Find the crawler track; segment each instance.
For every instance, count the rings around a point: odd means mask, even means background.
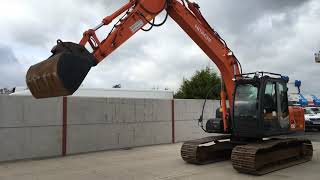
[[[288,139],[273,139],[259,143],[255,143],[246,145],[240,145],[235,147],[232,152],[231,158],[233,166],[237,171],[244,173],[256,175],[261,175],[269,173],[274,171],[292,166],[312,160],[313,150],[312,144],[310,140]]]
[[[188,141],[183,144],[181,148],[181,156],[183,160],[189,163],[194,164],[206,164],[214,162],[226,160],[230,159],[231,153],[234,146],[230,141],[225,141],[230,139],[232,137],[229,135],[223,135],[219,136],[212,136],[199,139],[195,140]],[[206,143],[211,143],[209,142],[214,142],[214,144],[206,145]]]

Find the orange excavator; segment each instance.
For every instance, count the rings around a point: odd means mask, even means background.
[[[311,141],[307,139],[298,139],[290,135],[304,131],[304,114],[301,108],[288,105],[287,89],[288,77],[279,74],[263,72],[243,73],[241,65],[232,51],[228,48],[227,44],[209,24],[202,15],[198,4],[185,0],[131,0],[111,15],[104,18],[98,26],[85,32],[80,43],[65,42],[58,40],[57,44],[52,50],[52,56],[47,59],[29,68],[26,77],[28,87],[35,98],[44,98],[71,95],[77,90],[90,70],[118,48],[138,31],[148,31],[165,23],[169,15],[176,22],[216,65],[221,73],[223,84],[221,91],[221,109],[214,118],[207,121],[206,128],[202,127],[206,132],[223,134],[184,142],[181,148],[181,156],[186,162],[196,164],[204,164],[224,160],[231,159],[234,168],[239,172],[260,175],[312,160],[313,150]],[[115,19],[119,19],[105,39],[100,40],[95,33],[102,27],[108,25]],[[162,11],[167,11],[163,23],[156,24],[155,19]],[[199,121],[203,124],[203,115]]]

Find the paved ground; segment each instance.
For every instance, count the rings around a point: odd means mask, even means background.
[[[120,150],[70,156],[65,158],[59,158],[40,160],[16,162],[0,164],[0,180],[57,180],[61,179],[74,180],[104,180],[108,179],[119,180],[148,180],[152,179],[163,180],[186,180],[199,179],[203,180],[210,179],[225,180],[229,179],[234,180],[251,179],[274,180],[272,179],[308,180],[319,179],[320,173],[320,143],[314,141],[314,159],[310,162],[279,171],[263,176],[257,177],[238,173],[233,169],[230,161],[221,162],[213,164],[200,166],[187,164],[180,158],[179,152],[181,144],[164,145],[136,148],[128,150]],[[307,135],[320,142],[320,133],[307,133]]]
[[[314,142],[320,142],[320,131],[314,130],[316,131],[310,131],[306,132],[305,136],[303,136],[313,141]]]

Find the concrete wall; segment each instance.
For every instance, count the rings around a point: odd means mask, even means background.
[[[207,136],[209,136],[212,134],[205,133],[198,125],[198,120],[201,114],[203,106],[204,100],[190,100],[184,99],[182,100],[176,100],[174,101],[175,105],[175,115],[174,113],[175,121],[175,140],[176,142],[180,142],[190,140]],[[204,114],[204,127],[207,119],[214,118],[216,109],[220,106],[220,102],[215,100],[208,100],[205,107]]]
[[[122,148],[169,143],[175,138],[175,142],[179,142],[202,137],[210,135],[203,132],[197,124],[197,120],[200,115],[203,103],[203,100],[174,100],[174,127],[175,135],[172,134],[172,100],[148,99],[95,98],[73,97],[67,97],[67,107],[63,109],[63,98],[54,98],[42,100],[36,100],[29,96],[0,96],[0,161],[58,156],[63,155],[63,147],[66,146],[66,154],[72,154]],[[207,104],[204,118],[207,119],[215,116],[215,109],[219,106],[219,101],[208,101]],[[64,110],[67,114],[66,118],[67,122],[66,126],[63,126],[63,114]],[[66,127],[66,142],[63,144],[63,127]]]
[[[62,134],[61,130],[62,98],[57,98],[42,100],[36,100],[31,97],[20,97],[0,96],[0,161],[34,158],[39,157],[48,157],[61,155],[61,142]]]
[[[110,99],[96,98],[68,98],[68,108],[67,153],[70,154],[110,149],[131,147],[158,144],[169,143],[171,142],[171,134],[172,128],[171,123],[172,119],[171,102],[170,100],[131,99],[124,99],[114,98]]]

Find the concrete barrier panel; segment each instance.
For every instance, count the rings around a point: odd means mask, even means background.
[[[175,105],[175,115],[174,113],[175,121],[175,142],[179,142],[200,138],[212,135],[211,134],[205,133],[198,124],[198,120],[201,114],[204,101],[205,100],[193,100],[179,99],[174,101]],[[208,100],[205,107],[204,112],[204,127],[206,123],[206,120],[211,118],[215,118],[215,112],[218,107],[220,107],[220,102],[215,100]]]
[[[95,147],[96,145],[96,151],[100,151],[103,150],[120,148],[119,143],[120,139],[119,138],[119,133],[121,128],[121,124],[104,124],[96,126],[97,140],[95,140],[96,142]]]
[[[145,116],[144,108],[145,108],[144,100],[137,100],[135,103],[135,116],[134,114],[136,122],[142,122],[146,121]],[[142,101],[144,102],[141,102]]]
[[[119,148],[123,148],[156,144],[171,143],[171,133],[172,129],[171,124],[172,119],[171,102],[170,100],[136,99],[126,99],[114,98],[110,99],[82,98],[70,98],[68,101],[68,120],[67,143],[67,150],[68,154],[72,154],[85,152],[96,151]],[[88,115],[91,115],[91,122],[89,119]]]
[[[62,123],[62,98],[54,98],[37,100],[29,96],[0,96],[0,146],[1,144],[0,153],[0,161],[6,161],[22,159],[49,157],[61,155]]]
[[[23,115],[24,110],[24,106],[23,102],[22,97],[16,97],[4,96],[0,96],[0,127],[21,127],[26,125],[26,123],[24,121],[24,113]]]
[[[67,131],[67,154],[71,154],[87,152],[97,151],[97,142],[100,141],[112,141],[111,136],[107,139],[103,139],[97,136],[97,129],[102,125],[94,125],[90,124],[92,125],[69,125]]]
[[[192,100],[182,99],[178,99],[174,101],[175,103],[175,119],[176,121],[183,120],[183,121],[188,120],[196,120],[200,117],[202,110],[204,100],[196,100],[190,99]],[[204,111],[204,119],[214,118],[215,116],[215,112],[218,107],[220,107],[220,102],[216,100],[207,100]]]
[[[11,160],[24,159],[28,157],[27,154],[27,148],[28,144],[30,144],[31,140],[30,133],[31,135],[30,128],[0,128],[0,142],[1,146],[0,151],[0,161],[7,161]]]
[[[135,147],[134,142],[134,135],[136,130],[135,128],[136,124],[121,124],[120,127],[117,132],[118,136],[118,147],[120,148]]]
[[[106,99],[104,98],[79,98],[71,97],[67,99],[68,105],[67,104],[68,110],[67,117],[68,121],[68,125],[78,125],[91,124],[104,123],[108,123],[108,119],[106,119],[105,113],[105,109]]]
[[[62,98],[56,98],[40,99],[36,99],[32,97],[24,97],[22,98],[23,108],[23,118],[26,126],[55,126],[62,125]]]
[[[171,133],[172,129],[171,126],[171,122],[145,122],[147,123],[143,123],[134,125],[134,134],[133,138],[134,146],[139,146],[154,145],[158,144],[171,143]]]
[[[176,127],[175,132],[175,141],[178,142],[182,142],[186,141],[200,138],[208,136],[211,136],[211,134],[209,134],[203,131],[196,121],[176,121],[175,126]]]
[[[153,131],[152,126],[154,126],[154,124],[149,122],[150,123],[138,123],[135,125],[134,138],[134,145],[137,146],[144,146],[148,144],[154,144],[154,135]]]
[[[22,159],[49,157],[57,156],[61,155],[61,126],[52,126],[50,127],[35,127],[13,128],[0,128],[0,142],[1,146],[0,151],[0,161],[6,161]]]
[[[135,115],[135,104],[133,99],[120,99],[120,100],[117,106],[115,106],[119,109],[117,109],[118,123],[134,123],[136,122]]]
[[[158,144],[171,143],[172,137],[172,129],[171,122],[160,122],[158,123],[152,123],[150,129],[151,127],[153,138],[153,144]]]
[[[51,157],[55,156],[59,156],[61,155],[62,143],[62,127],[60,126],[51,126],[47,127],[34,127],[30,128],[30,137],[31,141],[27,146],[27,158]]]
[[[154,100],[153,105],[153,121],[171,121],[172,119],[172,101],[164,100]]]
[[[11,127],[9,128],[17,127],[21,127],[44,126],[54,126],[62,124],[62,98],[54,98],[37,100],[32,97],[26,96],[0,96],[0,127]]]

